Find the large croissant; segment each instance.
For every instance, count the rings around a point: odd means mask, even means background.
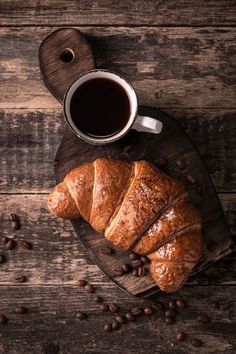
[[[60,218],[71,219],[82,217],[98,232],[103,234],[112,244],[124,250],[132,250],[142,255],[147,255],[151,262],[150,272],[154,280],[163,291],[170,292],[176,292],[188,277],[191,271],[201,258],[202,250],[201,219],[199,213],[194,207],[189,200],[183,184],[167,176],[152,164],[146,161],[139,161],[131,163],[106,158],[102,158],[75,168],[67,174],[63,182],[57,185],[51,193],[48,200],[48,209]]]

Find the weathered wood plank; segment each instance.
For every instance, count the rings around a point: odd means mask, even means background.
[[[89,37],[99,67],[104,67],[119,72],[131,80],[137,90],[141,104],[157,106],[164,109],[168,107],[209,108],[235,108],[236,97],[234,64],[235,60],[235,28],[168,28],[140,27],[136,28],[120,27],[83,27],[83,32]],[[38,49],[42,39],[55,28],[28,28],[1,28],[0,32],[1,50],[0,56],[1,64],[1,84],[0,91],[1,97],[0,108],[55,108],[59,105],[49,94],[40,79],[38,64]]]
[[[55,353],[52,349],[57,347],[60,353],[70,354],[87,353],[111,353],[118,354],[145,353],[149,354],[154,353],[166,354],[173,352],[177,354],[197,353],[200,348],[194,348],[190,343],[192,338],[199,338],[205,343],[200,352],[205,354],[216,353],[223,353],[230,354],[235,352],[236,338],[236,325],[235,310],[236,287],[228,287],[227,293],[224,286],[219,287],[211,286],[209,288],[199,287],[186,288],[182,290],[180,295],[187,301],[188,307],[180,311],[176,318],[176,324],[172,326],[165,325],[162,314],[159,310],[155,315],[147,317],[141,316],[136,321],[123,325],[120,330],[112,333],[104,334],[103,328],[105,321],[112,321],[114,315],[107,313],[101,314],[96,303],[92,300],[94,296],[85,294],[83,290],[75,286],[65,286],[61,287],[51,286],[44,287],[14,286],[2,286],[0,294],[1,312],[5,313],[9,318],[8,324],[1,328],[0,337],[1,341],[0,346],[1,353],[22,354]],[[105,284],[97,291],[107,302],[116,301],[124,311],[134,304],[146,304],[147,302],[135,300],[130,297],[125,297],[121,291],[114,294],[111,288]],[[202,324],[196,321],[198,311],[208,313],[211,319],[210,323]],[[27,315],[13,315],[13,309],[20,304],[30,309]],[[185,342],[177,344],[175,337],[177,330],[184,331],[188,336]],[[80,310],[86,311],[89,317],[83,321],[76,320],[76,313]],[[163,301],[166,305],[169,295],[159,294],[153,300]],[[214,309],[212,303],[216,301],[219,303],[219,309]]]
[[[197,2],[193,0],[182,0],[177,2],[173,0],[161,1],[147,0],[144,2],[141,0],[122,1],[102,0],[89,0],[83,1],[69,0],[65,1],[61,0],[54,1],[52,0],[42,1],[32,0],[25,2],[18,0],[5,0],[1,2],[0,13],[0,23],[3,25],[10,25],[14,24],[21,25],[25,24],[48,25],[69,25],[73,24],[86,25],[142,25],[140,24],[152,25],[220,25],[224,24],[231,25],[235,24],[235,1],[229,0],[219,0],[215,1],[207,0],[200,0]]]
[[[3,252],[8,262],[0,266],[0,284],[12,285],[16,284],[15,277],[21,274],[24,274],[29,277],[28,284],[32,285],[47,284],[74,284],[78,277],[89,277],[100,286],[104,284],[110,283],[108,279],[90,259],[72,230],[70,223],[56,218],[50,215],[46,208],[46,201],[47,195],[0,195],[0,208],[1,236],[13,237],[16,240],[24,239],[33,243],[33,250],[22,250],[18,247],[11,251],[6,251],[2,242],[0,242],[0,253]],[[214,284],[235,284],[235,256],[231,255],[224,260],[212,266],[211,270],[207,271],[205,275],[198,275],[188,284],[201,284],[203,277],[205,286],[212,280],[207,277],[214,278]],[[236,194],[220,194],[225,213],[233,233],[236,234]],[[22,229],[18,231],[11,231],[10,215],[13,211],[21,217]]]
[[[65,122],[64,124],[62,109],[59,105],[54,109],[30,109],[26,110],[14,109],[0,110],[0,124],[1,128],[0,153],[1,157],[0,162],[0,192],[20,193],[47,192],[52,188],[54,182],[53,167],[53,162],[56,151],[62,137]],[[198,149],[209,172],[213,179],[218,192],[231,192],[236,191],[236,151],[235,147],[236,125],[236,109],[198,109],[178,108],[180,109],[167,108],[167,112],[178,119],[187,129],[187,131]]]

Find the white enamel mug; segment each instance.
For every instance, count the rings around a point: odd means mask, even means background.
[[[87,72],[78,77],[70,86],[65,94],[64,99],[64,112],[67,123],[74,133],[79,137],[88,143],[96,145],[102,145],[109,144],[123,137],[130,129],[134,129],[140,132],[146,132],[155,134],[159,134],[162,130],[163,124],[159,121],[150,117],[145,116],[141,116],[137,114],[138,108],[138,101],[136,93],[132,85],[125,79],[118,74],[102,69],[96,69]],[[73,121],[70,110],[71,100],[76,90],[84,83],[90,80],[98,78],[108,79],[120,85],[125,91],[129,100],[130,106],[130,113],[129,118],[126,125],[118,132],[113,135],[106,137],[95,137],[87,135],[84,132],[80,131]]]

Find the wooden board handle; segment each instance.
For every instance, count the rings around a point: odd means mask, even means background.
[[[65,92],[70,85],[78,76],[87,71],[95,68],[95,60],[90,46],[85,36],[78,31],[72,28],[67,28],[65,29],[58,29],[45,38],[39,49],[39,61],[42,78],[47,88],[58,101],[62,103]]]

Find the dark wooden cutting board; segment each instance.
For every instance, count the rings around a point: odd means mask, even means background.
[[[107,146],[93,146],[85,143],[67,128],[57,152],[54,165],[56,182],[60,182],[71,169],[83,163],[92,161],[99,157],[111,157],[131,161],[143,159],[153,162],[167,174],[184,182],[193,204],[199,208],[203,221],[202,229],[204,240],[204,256],[202,261],[192,273],[195,273],[227,254],[231,252],[233,242],[219,201],[212,182],[198,152],[183,129],[176,120],[157,108],[141,106],[139,110],[139,115],[147,115],[162,121],[164,127],[162,133],[157,135],[132,131],[121,140]],[[95,67],[95,61],[90,47],[84,36],[75,29],[64,29],[55,31],[43,41],[39,51],[40,67],[44,83],[51,93],[62,103],[64,94],[71,82],[82,73]],[[141,296],[146,296],[158,290],[157,286],[149,275],[137,278],[131,274],[120,276],[114,276],[114,269],[130,261],[127,253],[117,250],[113,256],[104,255],[99,250],[108,243],[104,237],[96,232],[84,220],[80,219],[71,223],[72,224],[80,240],[97,265],[115,282],[123,289],[134,295]],[[181,169],[175,163],[181,159],[185,167]],[[191,183],[189,176],[193,176],[197,183]]]

